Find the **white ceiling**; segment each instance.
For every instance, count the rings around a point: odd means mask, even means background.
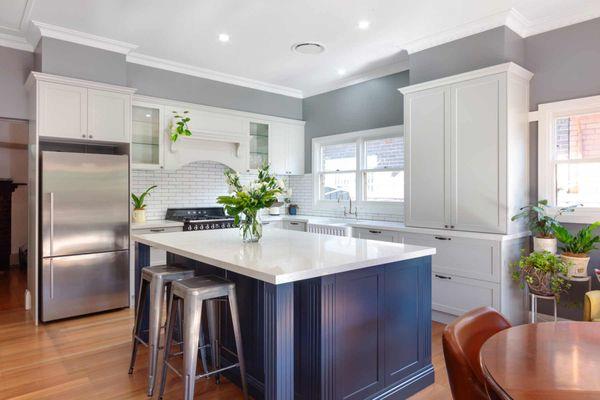
[[[505,24],[521,35],[526,36],[600,16],[600,1],[594,0],[290,0],[101,0],[0,0],[0,44],[32,49],[31,20],[64,28],[76,37],[80,32],[136,45],[125,47],[131,61],[160,66],[188,73],[302,97],[406,68],[406,51],[412,52]],[[303,55],[294,53],[289,49],[295,42],[316,41],[326,46],[326,51],[318,55]],[[367,31],[356,28],[359,20],[368,20],[372,23]],[[231,39],[227,44],[217,41],[219,33],[228,33]],[[337,69],[346,69],[346,76],[340,76]]]

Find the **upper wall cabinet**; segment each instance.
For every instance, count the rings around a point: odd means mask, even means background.
[[[132,149],[131,149],[133,169],[158,169],[163,167],[164,151],[164,109],[163,105],[134,101],[132,108]]]
[[[35,118],[37,122],[37,133],[41,137],[73,141],[91,141],[117,143],[126,143],[130,142],[131,120],[131,105],[134,89],[33,72],[27,83],[30,90],[36,97],[36,105]]]
[[[299,175],[304,174],[304,151],[305,147],[304,138],[304,126],[301,124],[276,122],[270,125],[271,130],[270,133],[268,146],[269,160],[273,172],[280,175]]]
[[[513,233],[523,229],[522,225],[510,222],[510,217],[527,202],[529,193],[528,174],[528,124],[529,84],[532,74],[512,62],[500,65],[399,89],[405,96],[405,221],[408,226],[496,233]]]

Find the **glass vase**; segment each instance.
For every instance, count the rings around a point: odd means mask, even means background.
[[[246,213],[240,222],[240,233],[242,237],[243,242],[257,242],[261,239],[262,235],[262,223],[257,213]]]

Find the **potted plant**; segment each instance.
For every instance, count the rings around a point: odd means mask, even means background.
[[[259,217],[260,210],[271,207],[277,200],[277,196],[281,194],[286,190],[283,181],[277,179],[271,174],[268,164],[264,164],[258,171],[258,175],[256,180],[247,186],[242,185],[238,174],[231,170],[225,172],[226,180],[230,191],[230,195],[222,196],[218,197],[217,202],[225,207],[227,214],[233,217],[236,225],[239,225],[242,238],[244,242],[258,242],[262,236],[262,224]]]
[[[530,292],[537,295],[546,296],[558,296],[569,288],[571,284],[564,278],[569,268],[563,259],[548,251],[541,252],[534,252],[528,255],[522,255],[518,262],[513,265],[513,272],[512,276],[515,281],[520,282],[522,287],[526,284]]]
[[[145,198],[149,195],[150,191],[158,186],[154,185],[145,190],[141,195],[137,196],[136,194],[132,193],[131,194],[132,203],[134,207],[133,214],[132,218],[134,223],[142,223],[146,221],[146,211],[145,209],[146,205],[144,202]]]
[[[565,212],[571,211],[577,206],[573,206],[560,208],[552,215],[547,200],[539,200],[536,203],[520,208],[520,212],[511,218],[512,221],[523,218],[527,219],[529,228],[534,236],[533,240],[534,244],[534,251],[548,251],[554,254],[557,252],[557,240],[554,234],[554,230],[558,223],[556,218]]]
[[[183,136],[188,137],[193,135],[188,125],[191,119],[188,115],[189,111],[186,110],[181,113],[174,111],[171,112],[174,114],[171,124],[170,135],[171,147],[171,151],[175,151],[174,146],[178,139]]]
[[[569,276],[582,277],[587,276],[587,268],[590,259],[589,254],[592,250],[596,249],[597,245],[600,241],[600,236],[592,234],[594,230],[600,227],[600,220],[581,229],[574,235],[561,225],[555,226],[555,233],[557,238],[562,244],[561,248],[562,253],[561,256],[565,262],[569,263]]]

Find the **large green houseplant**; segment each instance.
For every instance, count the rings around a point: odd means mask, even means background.
[[[556,238],[563,244],[560,248],[562,252],[561,257],[569,264],[569,276],[587,276],[587,269],[590,259],[589,254],[592,250],[597,249],[597,246],[600,241],[600,236],[594,234],[593,232],[600,227],[600,221],[584,227],[574,234],[568,231],[565,227],[558,225],[555,229]]]
[[[513,279],[521,283],[521,286],[527,285],[530,292],[537,295],[548,296],[558,296],[570,287],[570,283],[565,279],[568,269],[568,267],[564,260],[548,251],[534,252],[528,255],[522,255],[518,262],[513,265]]]
[[[557,251],[557,240],[555,236],[555,228],[560,225],[556,218],[566,212],[571,212],[577,206],[572,206],[559,208],[554,211],[548,205],[548,200],[538,200],[537,202],[520,208],[520,212],[512,217],[511,220],[526,219],[528,224],[529,229],[532,233],[534,237],[534,251],[548,251],[555,254]]]
[[[239,225],[242,238],[245,242],[257,242],[262,236],[262,225],[259,214],[260,210],[271,207],[277,201],[277,197],[285,191],[285,186],[283,182],[271,174],[268,164],[264,164],[258,171],[258,175],[256,180],[248,185],[242,185],[238,174],[231,170],[225,172],[226,180],[230,190],[230,194],[218,197],[217,202],[223,204],[228,215],[233,216],[236,224]]]

